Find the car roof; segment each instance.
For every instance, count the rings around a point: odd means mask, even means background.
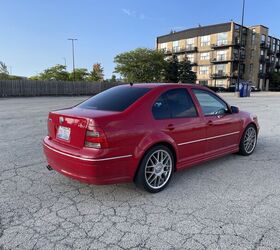
[[[209,89],[203,86],[197,84],[193,84],[171,83],[133,83],[133,85],[129,84],[119,85],[121,86],[138,87],[142,87],[154,89],[154,88],[158,88],[175,87],[192,87],[204,89],[210,90]]]

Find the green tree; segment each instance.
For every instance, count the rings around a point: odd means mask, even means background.
[[[9,79],[9,73],[8,68],[6,64],[4,62],[0,61],[0,79],[5,80],[5,79]]]
[[[89,74],[88,80],[93,81],[97,81],[97,82],[105,80],[104,79],[103,68],[100,63],[95,63],[93,66],[92,70]]]
[[[39,75],[30,77],[30,79],[37,80],[62,80],[66,81],[69,80],[69,72],[66,71],[66,66],[58,64],[45,70],[41,73]]]
[[[177,83],[179,80],[179,64],[177,56],[174,53],[171,58],[167,60],[167,64],[165,68],[165,81],[171,83]]]
[[[87,69],[85,68],[79,68],[75,69],[75,81],[84,81],[88,79],[89,73]],[[69,75],[69,80],[73,80],[74,78],[74,74],[72,71]]]
[[[191,63],[186,57],[183,61],[179,62],[178,73],[178,78],[179,82],[184,83],[195,83],[196,79],[197,79],[196,74],[192,69]]]
[[[125,79],[125,81],[132,82],[158,82],[162,81],[162,74],[166,63],[164,59],[164,54],[161,52],[156,50],[145,48],[137,48],[137,49],[117,55],[114,59],[114,61],[116,64],[115,68],[115,72],[121,74]]]
[[[116,76],[117,75],[113,74],[110,80],[109,81],[109,82],[114,83],[118,82],[117,81]]]

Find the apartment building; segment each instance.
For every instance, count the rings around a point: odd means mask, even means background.
[[[234,22],[230,22],[207,26],[202,26],[168,34],[163,36],[157,37],[157,50],[163,50],[167,58],[171,57],[175,53],[180,61],[186,57],[191,63],[193,71],[197,72],[197,83],[203,85],[228,87],[237,83],[238,73],[239,66],[241,80],[251,81],[251,83],[262,90],[269,90],[269,73],[275,71],[280,71],[280,41],[279,39],[269,35],[269,28],[262,25],[258,25],[249,27],[245,27],[241,30],[241,25]],[[241,41],[240,31],[243,33]]]

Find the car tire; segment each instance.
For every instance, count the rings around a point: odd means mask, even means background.
[[[254,151],[257,143],[257,132],[256,127],[252,124],[251,124],[247,126],[242,136],[239,147],[239,154],[244,155],[242,156],[247,156],[251,155]]]
[[[169,148],[163,145],[157,145],[149,150],[144,156],[140,164],[135,180],[135,184],[139,187],[151,193],[156,193],[161,191],[166,188],[172,176],[174,171],[174,167],[175,163],[173,154]]]

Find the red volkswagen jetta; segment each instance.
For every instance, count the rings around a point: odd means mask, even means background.
[[[257,117],[246,112],[241,111],[236,107],[228,105],[223,99],[207,88],[195,85],[179,84],[136,84],[118,86],[105,91],[71,108],[50,112],[48,119],[48,135],[44,140],[44,150],[49,167],[69,177],[85,182],[95,184],[107,184],[133,181],[139,186],[150,192],[159,192],[167,186],[174,172],[208,160],[228,154],[238,152],[243,155],[248,155],[252,154],[256,146],[259,128]]]

